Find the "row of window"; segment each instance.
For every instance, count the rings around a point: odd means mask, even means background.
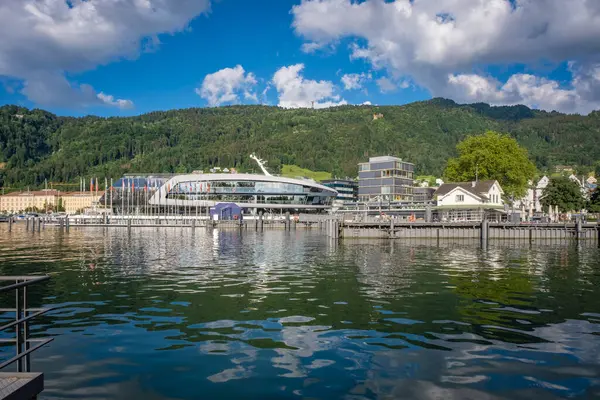
[[[252,194],[263,193],[292,194],[315,193],[324,193],[323,189],[317,187],[300,185],[280,182],[240,181],[212,181],[210,182],[183,182],[179,183],[172,188],[169,193],[176,194],[182,194],[221,193],[225,194],[230,193],[241,193]],[[335,192],[329,192],[328,195],[333,195]]]
[[[243,194],[215,194],[211,193],[207,195],[187,194],[169,194],[166,198],[181,200],[203,200],[219,202],[251,203],[264,204],[287,204],[310,205],[329,205],[333,203],[334,198],[330,196],[306,195],[255,195],[255,196]]]

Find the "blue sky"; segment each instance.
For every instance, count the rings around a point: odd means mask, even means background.
[[[600,108],[600,8],[585,0],[573,0],[567,7],[562,0],[526,1],[490,0],[482,3],[470,0],[399,0],[395,2],[336,0],[277,0],[235,1],[181,0],[175,3],[164,0],[76,0],[69,4],[48,0],[6,0],[0,6],[0,34],[10,39],[0,43],[0,103],[43,108],[62,115],[86,115],[122,116],[178,108],[260,103],[288,107],[323,107],[341,104],[403,104],[442,95],[460,102],[484,101],[494,104],[523,104],[542,109],[584,113]]]

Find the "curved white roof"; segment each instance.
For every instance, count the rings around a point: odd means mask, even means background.
[[[182,182],[198,182],[231,180],[236,181],[252,181],[275,182],[286,183],[310,186],[333,192],[337,192],[334,189],[317,183],[315,181],[289,178],[276,176],[270,176],[255,174],[188,174],[184,175],[176,175],[165,183],[172,185]]]
[[[276,176],[270,176],[255,174],[221,174],[194,174],[176,175],[164,183],[153,195],[149,201],[150,204],[154,204],[177,205],[177,201],[173,199],[166,199],[167,187],[172,187],[177,184],[183,182],[199,182],[222,181],[252,181],[275,182],[302,185],[317,188],[330,193],[332,197],[337,196],[338,192],[334,189],[317,183],[311,180],[307,180],[288,178]],[[283,205],[275,204],[253,203],[235,203],[243,207],[274,208],[302,208],[313,209],[328,208],[331,206],[317,205],[301,205],[287,204]],[[185,200],[194,206],[212,206],[217,202],[206,200]]]

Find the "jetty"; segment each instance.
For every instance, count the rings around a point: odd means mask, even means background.
[[[14,308],[0,308],[0,312],[4,320],[9,319],[9,314],[14,313],[14,319],[0,326],[0,331],[14,330],[14,338],[1,339],[0,342],[14,344],[15,348],[15,355],[0,364],[0,370],[16,364],[16,372],[0,372],[0,400],[9,400],[34,399],[44,390],[44,380],[43,373],[31,372],[31,354],[54,339],[50,338],[29,338],[29,325],[33,319],[49,311],[49,308],[28,308],[28,286],[48,280],[50,276],[0,276],[0,282],[9,283],[0,287],[0,293],[15,292],[15,299]]]

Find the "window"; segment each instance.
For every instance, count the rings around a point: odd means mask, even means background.
[[[459,195],[458,193],[455,197],[455,202],[464,202],[464,195]]]

